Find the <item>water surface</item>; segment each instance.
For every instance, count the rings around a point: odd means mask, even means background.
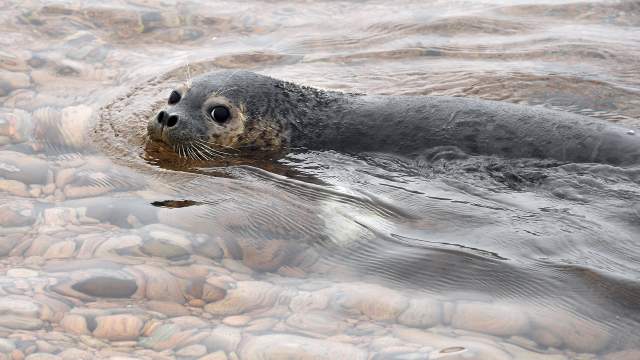
[[[411,159],[376,153],[355,155],[332,152],[296,152],[276,161],[186,161],[148,146],[134,124],[144,124],[175,85],[204,70],[220,68],[245,69],[310,86],[343,91],[390,95],[443,95],[473,97],[546,107],[601,118],[640,130],[640,3],[633,1],[400,1],[355,2],[57,1],[0,2],[0,192],[0,352],[13,359],[41,352],[65,359],[126,357],[197,359],[315,358],[322,359],[640,359],[640,169],[539,160],[473,156],[451,149],[437,149]],[[130,132],[104,118],[132,121]],[[131,137],[113,136],[123,130]]]

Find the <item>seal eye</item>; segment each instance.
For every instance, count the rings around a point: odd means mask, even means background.
[[[226,122],[229,118],[230,117],[230,113],[228,109],[226,107],[222,106],[214,106],[210,111],[210,115],[213,120],[218,123],[222,123]]]
[[[181,99],[181,96],[179,92],[175,90],[173,90],[170,95],[168,100],[168,104],[171,105],[178,103]]]

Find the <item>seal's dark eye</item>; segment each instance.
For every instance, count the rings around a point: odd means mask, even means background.
[[[210,115],[212,119],[218,123],[222,123],[226,122],[229,118],[230,117],[230,113],[228,109],[226,107],[222,106],[214,106],[210,111]]]
[[[173,90],[170,95],[168,100],[168,104],[171,105],[178,103],[181,99],[181,96],[179,92],[175,90]]]

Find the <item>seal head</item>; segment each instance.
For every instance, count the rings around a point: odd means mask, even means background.
[[[272,91],[283,82],[271,78],[244,71],[222,71],[205,74],[195,78],[191,82],[171,90],[167,100],[167,106],[160,110],[147,124],[147,133],[152,140],[160,141],[170,146],[178,154],[190,157],[206,159],[231,152],[244,151],[276,152],[282,150],[287,144],[289,128],[288,123],[292,114],[276,105],[285,103],[281,91]]]

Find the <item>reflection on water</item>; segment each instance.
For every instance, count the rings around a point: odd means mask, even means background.
[[[349,155],[332,152],[296,152],[278,161],[264,159],[248,162],[233,158],[215,162],[186,161],[144,142],[145,121],[174,85],[210,68],[244,68],[304,84],[339,90],[384,94],[422,94],[468,96],[550,107],[638,127],[640,115],[640,5],[634,1],[598,2],[466,1],[335,2],[187,2],[134,0],[106,2],[0,2],[0,225],[0,358],[74,359],[130,357],[145,359],[309,359],[640,359],[640,247],[640,169],[473,156],[446,149],[434,150],[415,160],[380,154]]]

